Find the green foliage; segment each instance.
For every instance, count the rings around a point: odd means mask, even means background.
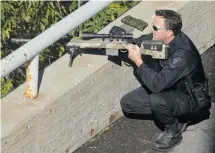
[[[11,79],[7,79],[3,78],[1,80],[1,95],[3,96],[7,94],[9,93],[7,92],[10,92],[13,88],[13,84]]]
[[[18,44],[11,43],[11,38],[23,38],[32,39],[45,30],[78,8],[78,1],[2,1],[1,4],[1,58],[3,58],[22,45],[22,44],[16,45]],[[137,1],[124,1],[118,1],[113,3],[95,16],[81,25],[75,29],[69,34],[64,37],[43,51],[40,55],[40,69],[44,68],[56,60],[60,57],[66,53],[65,44],[73,37],[75,33],[86,32],[98,32],[105,26],[127,11],[128,9],[132,7],[138,3]],[[1,97],[3,97],[14,88],[18,86],[25,81],[25,72],[26,64],[25,64],[19,68],[6,77],[1,80]],[[81,6],[87,2],[85,1],[79,1]]]

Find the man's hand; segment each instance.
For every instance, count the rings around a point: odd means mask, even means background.
[[[128,45],[123,46],[127,49],[129,54],[128,55],[129,59],[130,59],[139,67],[143,62],[142,58],[141,57],[141,51],[140,53],[141,49],[144,49],[142,45],[141,48],[137,45],[130,44]]]

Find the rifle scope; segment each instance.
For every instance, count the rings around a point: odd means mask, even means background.
[[[101,34],[87,33],[82,33],[81,38],[84,39],[90,39],[99,38],[106,39],[104,38],[113,39],[133,39],[133,34],[125,33],[127,34]]]

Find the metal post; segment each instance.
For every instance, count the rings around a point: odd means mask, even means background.
[[[38,74],[39,68],[38,70],[39,64],[39,54],[32,59],[34,60],[31,60],[29,65],[28,66],[26,70],[26,83],[27,87],[26,89],[25,96],[30,99],[33,99],[37,97],[38,89]]]
[[[0,76],[3,77],[5,76],[26,62],[30,60],[46,48],[70,32],[75,28],[84,22],[92,17],[97,13],[106,7],[115,0],[100,1],[96,1],[92,0],[83,5],[78,9],[73,12],[57,23],[52,26],[27,43],[22,46],[12,53],[3,59],[1,61],[1,71]]]
[[[30,62],[29,60],[28,66],[26,70],[26,84],[27,88],[26,89],[25,96],[30,99],[33,99],[37,97],[38,91],[38,79],[39,63],[39,55],[35,56]],[[24,45],[25,43],[30,41],[32,39],[25,39],[13,38],[12,37],[11,42]]]

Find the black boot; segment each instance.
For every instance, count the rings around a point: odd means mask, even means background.
[[[152,149],[159,151],[167,151],[169,150],[180,143],[182,139],[182,136],[180,127],[178,122],[177,119],[173,125],[167,125],[165,126],[165,130],[152,145]]]

